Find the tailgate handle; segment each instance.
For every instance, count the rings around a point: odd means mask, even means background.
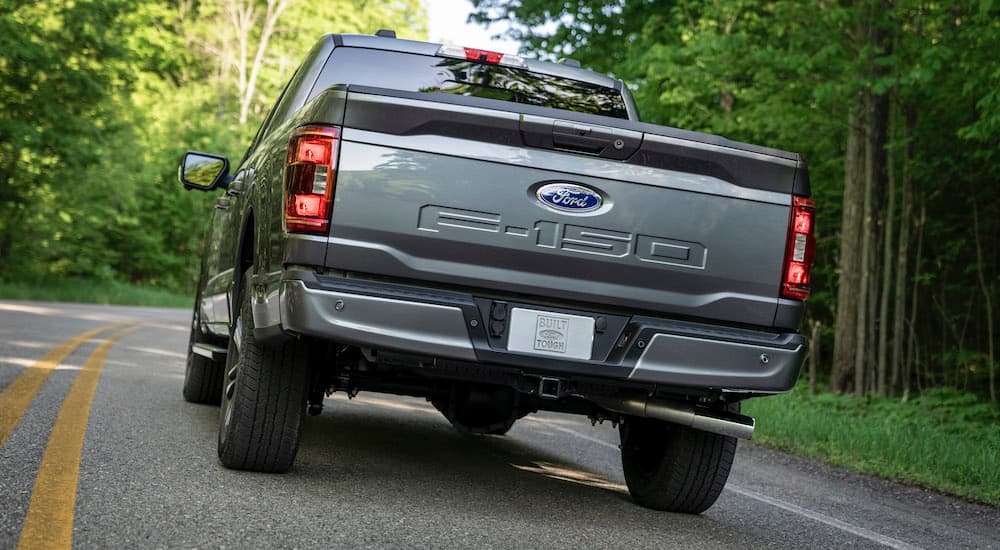
[[[625,146],[623,140],[615,140],[612,132],[603,131],[588,125],[559,122],[554,122],[552,135],[555,148],[597,155],[610,146],[620,150]]]
[[[520,128],[523,142],[526,146],[580,153],[609,159],[626,160],[641,147],[643,136],[642,132],[567,120],[554,120],[550,118],[530,115],[521,115]]]

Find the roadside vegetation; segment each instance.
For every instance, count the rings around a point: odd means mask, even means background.
[[[758,418],[758,427],[754,442],[856,470],[937,490],[1000,507],[1000,410],[970,394],[950,388],[938,388],[924,391],[920,396],[906,402],[869,395],[864,397],[826,393],[810,394],[807,384],[800,384],[789,394],[747,401],[742,411]]]
[[[31,283],[24,282],[16,283],[8,283],[0,282],[0,299],[49,301],[165,307],[191,308],[193,304],[193,297],[179,292],[166,289],[111,281],[100,281],[72,278],[52,278]]]

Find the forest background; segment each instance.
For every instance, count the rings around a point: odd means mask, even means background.
[[[957,418],[997,419],[999,349],[1000,215],[1000,1],[848,0],[670,0],[475,0],[474,21],[498,23],[523,44],[522,53],[548,59],[573,57],[592,69],[620,77],[630,84],[644,120],[803,153],[810,167],[813,193],[818,205],[818,242],[812,294],[802,329],[812,340],[809,390],[905,399],[936,394]],[[129,285],[191,295],[205,223],[213,196],[182,191],[176,181],[177,162],[185,148],[217,152],[237,159],[314,38],[329,31],[368,33],[390,27],[406,38],[426,39],[426,12],[419,0],[95,0],[0,3],[0,293],[26,287]]]

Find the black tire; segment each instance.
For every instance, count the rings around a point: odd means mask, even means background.
[[[224,365],[192,352],[192,347],[195,343],[203,341],[204,337],[201,332],[198,306],[198,300],[196,300],[189,340],[186,367],[183,388],[183,396],[186,401],[201,404],[219,405],[220,401]]]
[[[304,342],[290,340],[276,346],[262,346],[256,342],[253,332],[253,320],[248,293],[244,289],[239,296],[239,313],[234,321],[225,371],[226,379],[222,392],[218,446],[218,453],[221,463],[228,468],[264,472],[285,472],[292,466],[297,452],[305,409],[309,369],[307,350]],[[249,281],[249,271],[242,280]]]
[[[713,505],[725,487],[735,455],[737,444],[736,438],[706,432],[662,421],[644,418],[628,417],[621,427],[622,457],[624,476],[632,498],[638,505],[657,510],[699,515]],[[737,404],[729,409],[737,413],[740,408]]]

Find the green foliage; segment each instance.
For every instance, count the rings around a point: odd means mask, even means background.
[[[57,237],[49,225],[55,223],[72,223],[73,216],[59,200],[61,193],[87,185],[79,179],[79,173],[101,158],[101,147],[94,145],[123,130],[115,114],[122,106],[120,93],[128,88],[131,78],[127,61],[127,46],[119,33],[105,33],[104,29],[120,26],[127,35],[128,29],[124,14],[128,6],[126,2],[87,3],[35,2],[0,11],[0,269],[0,273],[31,273],[31,267],[17,260],[39,249],[47,249]]]
[[[365,0],[306,1],[289,0],[260,59],[259,78],[249,104],[247,123],[239,123],[239,70],[235,49],[241,38],[234,28],[231,9],[253,6],[256,14],[265,12],[265,0],[178,2],[170,0],[109,0],[4,2],[0,8],[0,281],[56,281],[63,277],[82,278],[103,285],[131,283],[186,292],[193,289],[203,234],[215,196],[206,193],[184,192],[176,180],[177,164],[186,148],[224,154],[236,165],[262,119],[309,48],[325,32],[372,32],[380,27],[395,28],[403,38],[424,38],[425,16],[418,0],[372,3]],[[261,37],[261,23],[243,33],[249,48],[255,48]]]
[[[995,505],[1000,503],[1000,436],[1000,408],[980,400],[975,395],[950,388],[937,388],[925,391],[920,397],[904,403],[886,398],[842,396],[825,393],[812,396],[804,383],[789,394],[750,400],[744,404],[743,412],[757,417],[758,426],[755,440],[762,444],[823,460],[864,472],[912,483]]]

